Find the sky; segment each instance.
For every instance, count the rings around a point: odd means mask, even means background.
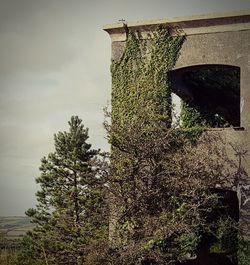
[[[103,109],[110,101],[111,88],[110,71],[111,43],[108,34],[102,30],[103,25],[117,22],[121,19],[132,21],[176,17],[250,9],[250,0],[124,0],[0,0],[0,216],[24,215],[25,210],[35,206],[35,194],[39,187],[35,182],[35,178],[39,176],[40,159],[53,151],[53,134],[68,129],[68,121],[72,115],[77,115],[82,119],[85,126],[89,128],[89,141],[93,148],[109,149],[102,124],[104,119]]]

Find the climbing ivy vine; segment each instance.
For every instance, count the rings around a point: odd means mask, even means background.
[[[167,26],[160,26],[151,36],[150,40],[141,40],[138,32],[130,32],[128,35],[125,50],[121,58],[117,61],[113,61],[111,66],[112,80],[112,115],[113,121],[121,126],[125,126],[127,122],[136,124],[139,118],[143,121],[145,130],[151,130],[163,125],[169,127],[171,124],[171,95],[167,73],[173,68],[179,55],[182,44],[185,39],[185,35],[178,34],[178,29],[172,29]]]

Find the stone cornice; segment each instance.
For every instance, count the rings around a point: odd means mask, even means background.
[[[178,17],[170,19],[165,19],[145,21],[131,22],[121,22],[113,24],[105,25],[103,29],[108,32],[111,37],[112,41],[126,41],[126,31],[128,27],[132,31],[139,31],[143,39],[147,39],[150,35],[150,33],[156,29],[159,25],[164,24],[170,24],[171,26],[181,28],[186,35],[205,34],[220,32],[233,31],[250,30],[250,10],[241,11],[221,14],[209,14],[196,16],[182,17]]]

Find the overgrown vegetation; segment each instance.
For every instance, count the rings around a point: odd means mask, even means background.
[[[192,130],[171,128],[171,102],[169,82],[167,74],[174,66],[185,38],[178,30],[163,26],[153,33],[147,46],[138,33],[129,33],[126,47],[123,56],[117,61],[113,61],[111,68],[113,89],[112,94],[112,125],[107,127],[112,147],[110,176],[109,181],[110,188],[111,222],[110,234],[113,247],[113,264],[176,264],[186,260],[195,259],[200,263],[204,252],[209,255],[211,247],[222,224],[228,221],[229,216],[211,216],[211,213],[224,206],[220,205],[219,196],[208,188],[220,183],[226,183],[232,181],[232,175],[236,168],[234,164],[228,159],[219,135],[203,133],[203,138],[199,138],[204,128],[190,126]],[[233,250],[231,258],[235,259],[236,249]]]
[[[5,233],[1,232],[0,233],[0,264],[7,265],[12,265],[16,263],[16,260],[17,256],[20,246],[20,239],[7,238]]]

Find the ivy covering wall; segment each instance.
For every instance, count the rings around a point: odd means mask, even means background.
[[[167,76],[168,71],[174,67],[180,51],[182,44],[186,37],[179,34],[173,36],[174,31],[178,31],[165,26],[160,26],[157,31],[152,33],[150,40],[141,40],[139,33],[133,32],[129,33],[124,53],[118,61],[113,61],[111,66],[112,80],[112,122],[116,123],[120,126],[124,126],[127,122],[136,124],[139,117],[144,117],[144,129],[149,130],[162,125],[169,127],[171,124],[171,93]]]
[[[179,261],[184,261],[195,255],[204,242],[203,234],[208,234],[208,238],[213,237],[219,226],[219,220],[215,220],[211,224],[206,221],[214,208],[222,207],[218,203],[218,196],[210,192],[207,187],[213,185],[218,179],[229,180],[228,171],[218,170],[221,164],[226,165],[225,154],[215,146],[211,146],[204,140],[195,152],[189,142],[193,143],[202,134],[204,124],[198,111],[194,116],[194,110],[185,105],[185,128],[171,130],[172,118],[172,106],[170,80],[168,74],[174,67],[180,53],[185,37],[181,31],[162,25],[145,40],[138,32],[128,32],[124,52],[120,58],[112,61],[111,67],[112,81],[112,110],[111,114],[112,124],[108,129],[110,142],[112,146],[110,176],[111,205],[110,214],[110,238],[115,242],[113,251],[118,253],[114,260],[120,264],[175,264]],[[213,150],[216,156],[210,157]],[[230,163],[228,168],[233,167]]]

